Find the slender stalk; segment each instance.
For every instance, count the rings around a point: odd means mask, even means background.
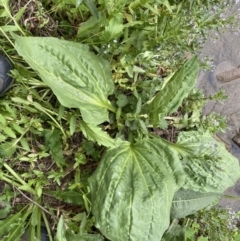
[[[22,185],[5,176],[4,177],[4,173],[2,177],[1,176],[1,180],[2,180],[12,185],[16,188],[16,187],[20,188],[21,186]],[[35,191],[32,189],[33,190],[29,190],[29,193],[33,194],[34,195],[35,195]]]
[[[8,3],[5,4],[2,0],[3,6],[4,8],[7,13],[8,17],[11,18],[15,25],[16,27],[17,25],[17,27],[22,34],[24,37],[25,35],[25,34],[22,29],[17,22],[14,16],[12,16],[12,15],[9,8]]]
[[[27,184],[23,179],[19,177],[17,173],[6,163],[3,164],[3,165],[16,179],[23,185],[27,185]]]
[[[19,188],[20,188],[20,185],[21,183],[21,185],[29,187],[28,190],[31,194],[36,195],[35,189],[34,191],[18,174],[6,163],[3,164],[3,165],[20,184],[19,185],[18,183],[15,182],[8,178],[9,177],[3,176],[2,179],[4,179],[9,183],[10,183]],[[32,120],[31,122],[30,120],[30,124],[29,126],[24,132],[14,143],[15,146],[21,139],[29,129],[31,125]]]
[[[57,220],[59,219],[51,213],[39,204],[24,194],[20,189],[16,187],[16,188],[18,191],[19,192],[28,200],[37,206],[42,210],[47,213],[52,217]]]
[[[0,30],[7,39],[11,44],[14,48],[14,44],[10,39],[5,33],[0,26]]]
[[[46,228],[48,233],[48,238],[49,236],[50,241],[53,241],[50,228],[48,220],[45,213],[43,211],[42,213],[42,217]]]
[[[155,21],[155,38],[157,42],[158,32],[158,15],[155,15],[154,19]],[[155,3],[154,7],[157,11],[158,9],[158,7]]]
[[[133,135],[132,131],[129,131],[129,135],[128,139],[130,143],[133,143]]]

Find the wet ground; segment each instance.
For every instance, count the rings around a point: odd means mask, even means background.
[[[210,35],[209,39],[205,45],[202,52],[202,56],[209,56],[213,58],[216,69],[211,72],[201,72],[199,76],[198,87],[204,90],[205,94],[208,96],[220,90],[225,90],[226,95],[228,95],[228,99],[222,104],[212,101],[207,104],[204,110],[205,115],[213,112],[221,113],[221,115],[227,118],[228,128],[225,133],[220,135],[221,140],[228,145],[232,154],[237,157],[240,162],[240,148],[232,142],[232,138],[240,131],[240,78],[226,83],[222,83],[217,80],[216,75],[225,71],[233,69],[240,65],[240,34],[227,32],[220,34],[219,40],[215,41]],[[240,211],[240,200],[224,199],[220,201],[220,206],[229,206],[236,211]],[[225,193],[228,195],[234,196],[240,198],[240,179],[234,187],[229,188]],[[235,5],[235,6],[231,14],[240,14],[240,3]]]

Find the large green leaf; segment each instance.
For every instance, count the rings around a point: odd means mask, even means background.
[[[184,183],[184,174],[177,154],[173,151],[158,138],[151,139],[147,139],[139,141],[135,144],[124,142],[117,148],[113,148],[108,150],[103,157],[97,169],[89,181],[91,193],[92,207],[92,212],[95,217],[97,226],[108,239],[116,241],[144,241],[148,240],[155,241],[159,241],[169,225],[171,204],[174,193]]]
[[[203,193],[197,192],[190,190],[180,189],[175,193],[172,204],[171,211],[171,217],[172,219],[176,218],[180,218],[193,214],[198,211],[213,203],[213,202],[221,196],[221,194],[215,193]]]
[[[240,177],[240,168],[238,159],[229,153],[225,148],[224,144],[216,141],[209,133],[202,134],[196,131],[190,131],[188,132],[180,132],[178,139],[178,143],[186,147],[189,151],[192,150],[192,153],[184,156],[182,160],[183,165],[185,172],[187,176],[184,186],[185,189],[189,189],[194,191],[205,192],[209,192],[220,193],[224,192],[227,188],[233,186]]]
[[[94,124],[98,124],[108,120],[108,109],[114,111],[115,111],[107,98],[109,94],[113,94],[114,86],[111,76],[109,63],[105,60],[89,51],[87,47],[79,43],[62,40],[50,37],[20,37],[15,34],[15,47],[18,52],[33,69],[37,71],[42,79],[53,91],[62,105],[66,107],[75,108],[80,108],[82,116],[85,122]]]
[[[167,115],[172,113],[178,109],[181,106],[183,99],[187,97],[189,93],[193,88],[197,80],[199,70],[199,66],[197,57],[193,57],[193,58],[185,63],[171,78],[167,83],[163,89],[159,92],[149,104],[145,105],[145,111],[147,107],[147,109],[150,113],[150,120],[153,125],[158,126],[161,119]]]

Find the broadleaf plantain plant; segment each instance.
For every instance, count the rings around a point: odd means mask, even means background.
[[[124,98],[124,103],[116,100],[113,95],[115,88],[108,62],[88,50],[87,46],[69,41],[52,38],[28,37],[21,37],[14,34],[16,50],[39,75],[46,84],[51,88],[62,105],[69,108],[80,108],[82,120],[79,124],[85,137],[107,147],[102,157],[98,167],[94,173],[89,179],[91,210],[95,218],[96,224],[104,236],[113,241],[160,241],[169,226],[172,219],[188,215],[210,204],[215,198],[219,197],[226,188],[233,185],[240,177],[240,168],[237,159],[227,152],[224,146],[215,141],[209,133],[195,130],[181,133],[176,144],[167,141],[151,133],[151,128],[160,126],[164,118],[178,109],[195,85],[199,69],[198,58],[194,57],[186,61],[174,75],[161,87],[160,83],[154,87],[159,90],[152,96],[138,92],[137,89],[130,89]],[[108,133],[97,125],[107,123]],[[197,203],[204,197],[208,197],[205,203]]]

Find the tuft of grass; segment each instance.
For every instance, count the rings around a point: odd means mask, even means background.
[[[240,239],[239,226],[239,222],[240,212],[237,213],[230,208],[226,207],[227,208],[222,208],[215,206],[214,207],[208,208],[197,212],[193,215],[187,217],[181,220],[180,219],[181,225],[186,227],[186,241],[203,240],[223,240],[236,241]]]

